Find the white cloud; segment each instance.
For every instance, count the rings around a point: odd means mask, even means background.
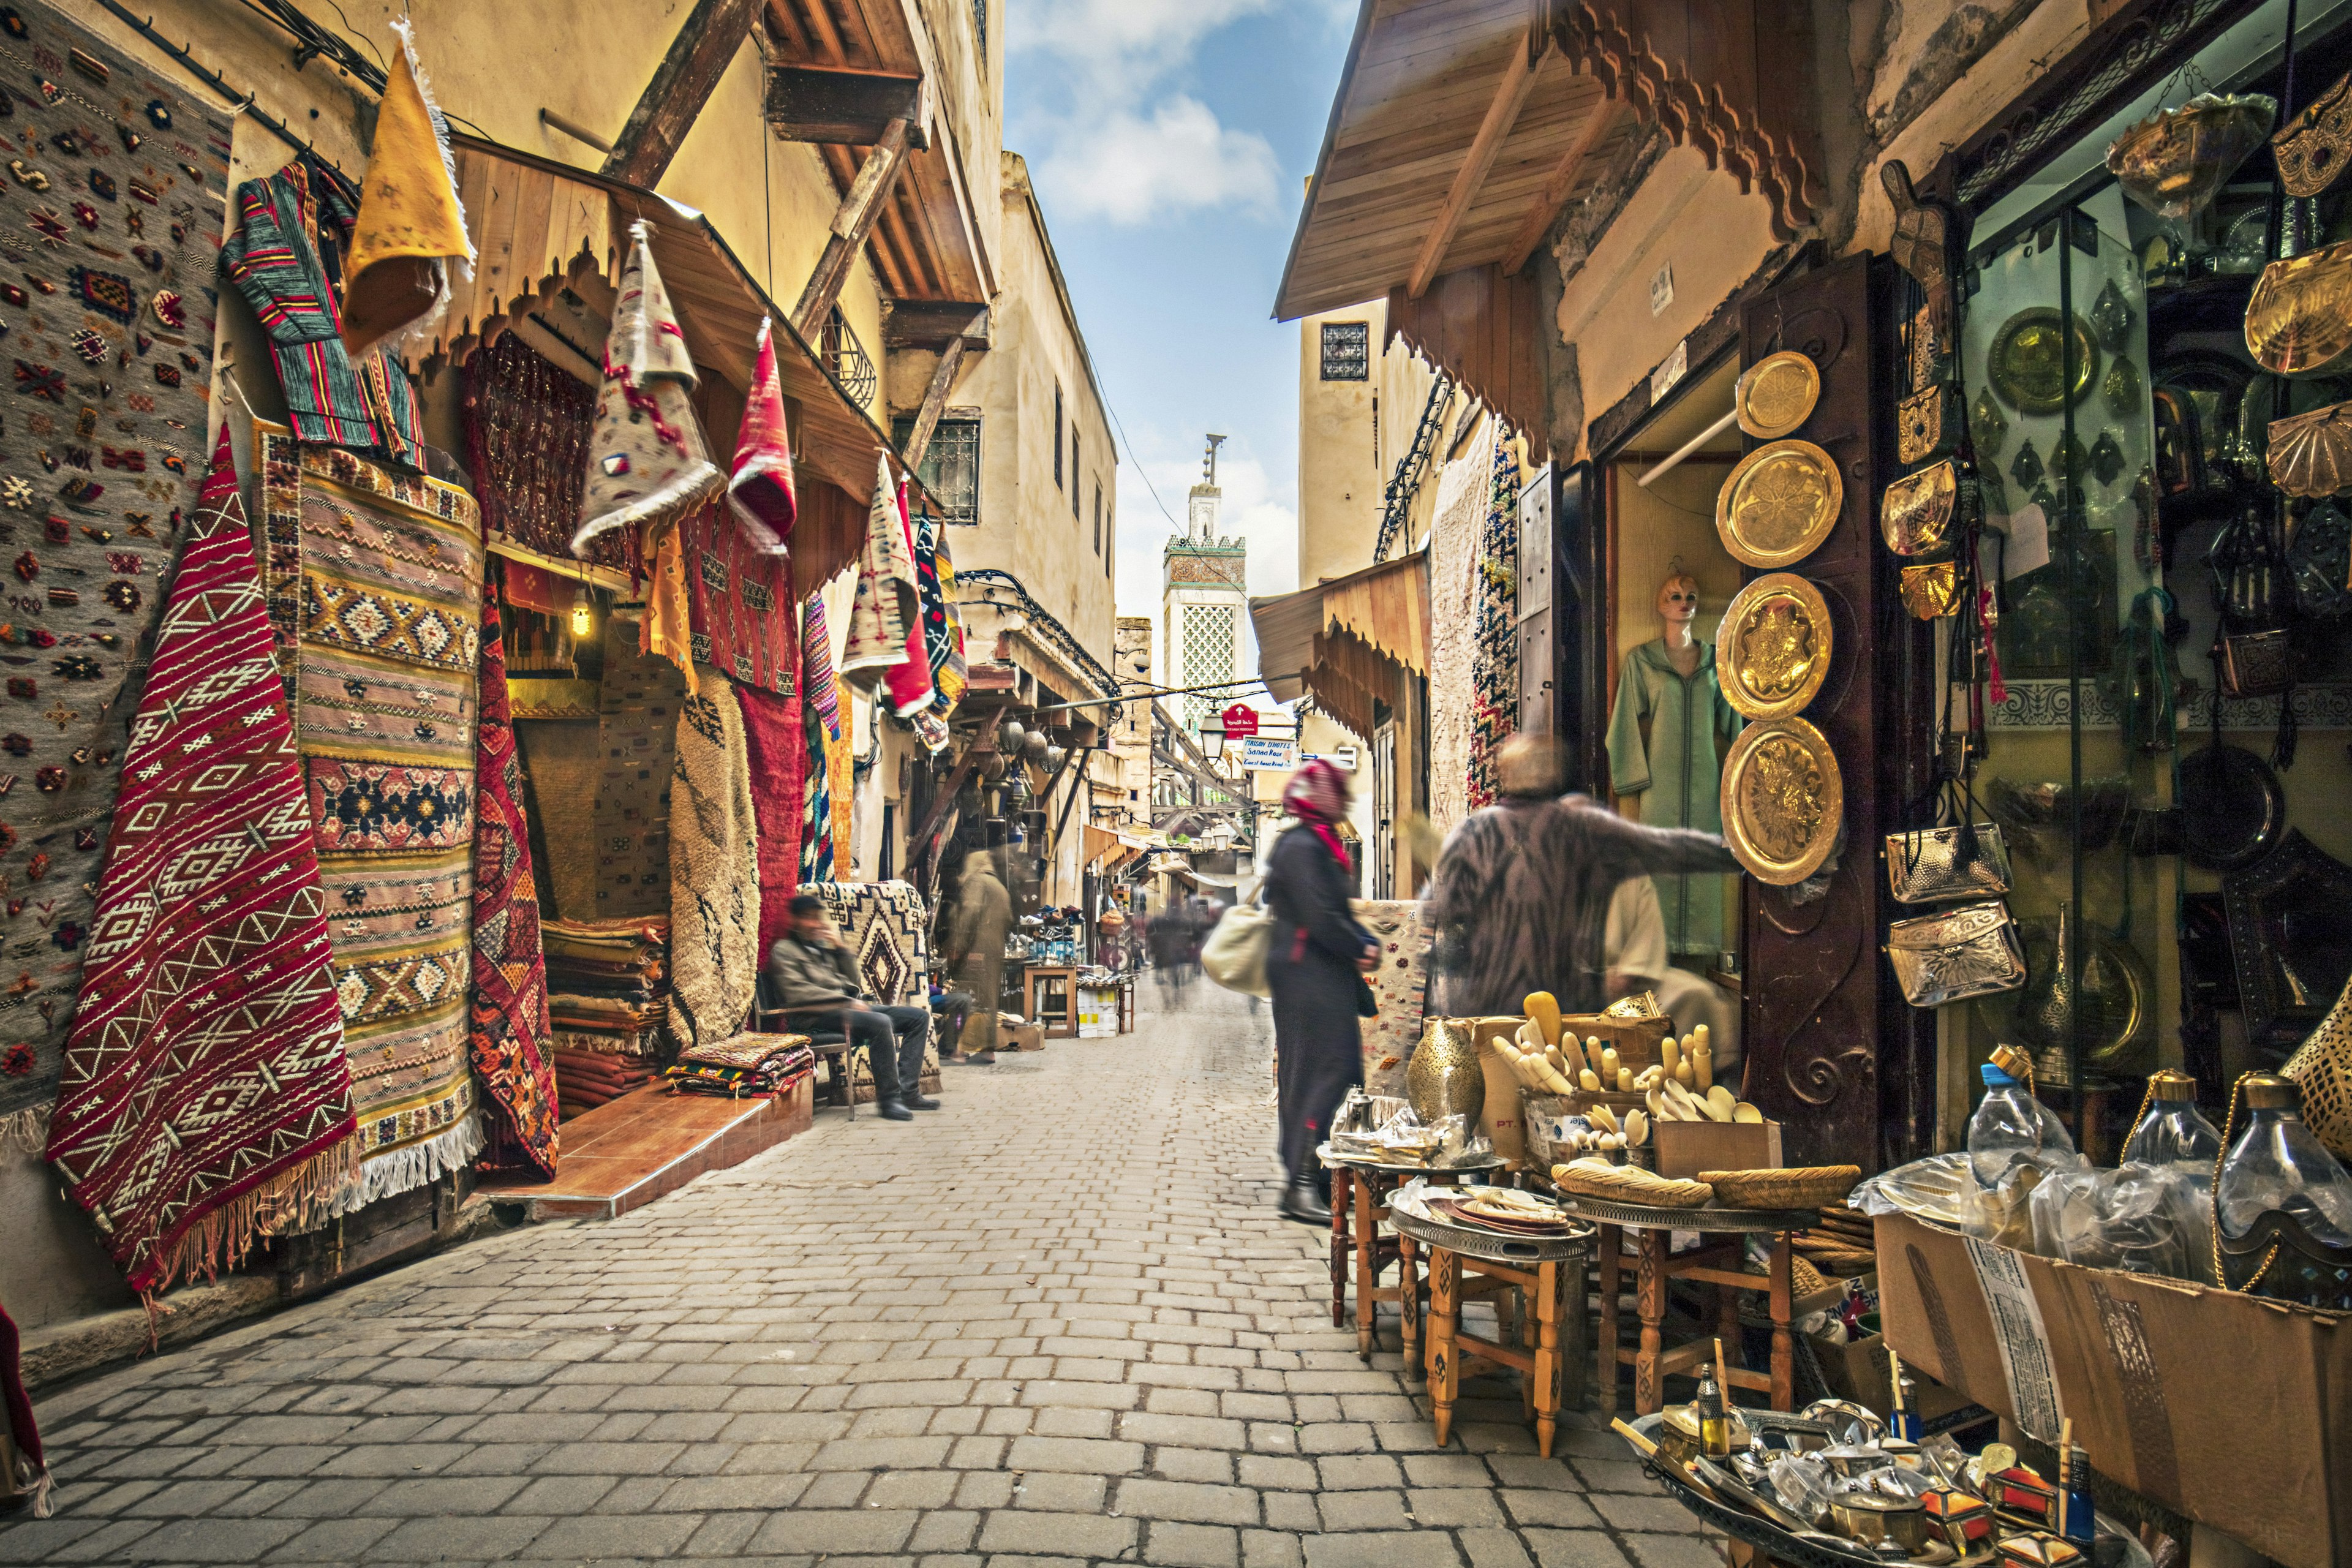
[[[1042,138],[1031,161],[1050,210],[1133,226],[1202,209],[1229,206],[1274,212],[1280,181],[1276,156],[1263,134],[1226,127],[1206,103],[1173,85],[1192,68],[1204,40],[1235,20],[1286,4],[1328,5],[1330,0],[1047,0],[1013,7],[1008,47],[1024,59],[1016,68],[1049,84],[1021,133]]]
[[[1224,127],[1206,105],[1189,96],[1175,95],[1161,100],[1149,120],[1121,111],[1089,125],[1084,134],[1063,134],[1035,169],[1056,211],[1132,226],[1192,210],[1229,205],[1271,211],[1279,180],[1276,158],[1265,137]]]

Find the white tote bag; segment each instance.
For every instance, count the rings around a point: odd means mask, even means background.
[[[1276,919],[1264,903],[1265,879],[1261,878],[1255,889],[1224,911],[1202,944],[1201,962],[1203,973],[1222,987],[1257,997],[1271,998],[1265,968]],[[1273,846],[1269,845],[1265,859],[1270,863]]]

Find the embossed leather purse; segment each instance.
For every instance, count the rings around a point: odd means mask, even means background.
[[[2301,111],[2272,141],[2280,183],[2289,195],[2300,198],[2318,196],[2335,183],[2352,156],[2352,75],[2346,75]]]
[[[2266,265],[2251,297],[2244,325],[2244,340],[2256,363],[2276,374],[2298,378],[2335,374],[2352,362],[2352,312],[2345,309],[2346,297],[2352,291],[2352,241],[2342,241]]]
[[[1960,905],[1892,923],[1885,949],[1906,1002],[1923,1009],[2022,987],[2027,973],[2021,947],[2006,902],[1999,899]]]
[[[1976,821],[1972,792],[1964,797],[1948,788],[1942,797],[1936,826],[1885,835],[1885,852],[1891,893],[1895,900],[1907,904],[1937,903],[1958,900],[1983,900],[2006,894],[2011,889],[2011,863],[2001,828],[1994,822]]]
[[[1948,384],[1937,384],[1903,398],[1898,406],[1897,431],[1897,454],[1904,465],[1916,464],[1949,455],[1958,447],[1961,424],[1960,398],[1957,388]]]
[[[1956,531],[1953,526],[1959,516],[1961,485],[1956,465],[1948,458],[1888,486],[1883,495],[1881,513],[1882,536],[1892,552],[1909,557],[1935,556],[1948,548]]]
[[[1903,567],[1897,588],[1905,606],[1914,617],[1923,620],[1943,618],[1956,614],[1963,600],[1958,561],[1947,561]]]
[[[2224,687],[2231,697],[2251,698],[2275,695],[2287,689],[2293,681],[2294,667],[2290,633],[2283,628],[2260,632],[2226,634],[2222,639],[2221,676]]]

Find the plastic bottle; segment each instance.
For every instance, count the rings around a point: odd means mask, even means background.
[[[1966,1142],[1971,1171],[1980,1187],[1997,1191],[2016,1165],[2045,1153],[2074,1154],[2073,1142],[2063,1122],[2021,1083],[2000,1066],[1990,1062],[1979,1069],[1987,1091],[1969,1122]]]
[[[2210,1187],[2221,1148],[2221,1134],[2196,1107],[2196,1079],[2168,1068],[2151,1075],[2147,1110],[2128,1138],[2122,1153],[2122,1163],[2140,1163],[2175,1169],[2201,1186]]]
[[[2326,1246],[2352,1247],[2352,1175],[2306,1127],[2300,1117],[2295,1085],[2289,1079],[2272,1074],[2253,1074],[2243,1080],[2241,1092],[2248,1121],[2221,1166],[2215,1194],[2218,1222],[2224,1235],[2234,1238],[2247,1234],[2266,1212],[2280,1211],[2295,1219],[2314,1239]]]

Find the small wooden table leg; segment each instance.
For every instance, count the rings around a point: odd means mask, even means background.
[[[1458,1384],[1456,1333],[1458,1329],[1458,1261],[1454,1254],[1442,1247],[1432,1247],[1429,1268],[1431,1298],[1428,1389],[1432,1402],[1436,1438],[1442,1448],[1448,1442]]]
[[[1329,1269],[1332,1293],[1331,1315],[1334,1327],[1344,1324],[1349,1266],[1349,1207],[1354,1173],[1345,1166],[1335,1166],[1330,1169],[1332,1214]]]
[[[1358,1334],[1360,1357],[1369,1363],[1374,1348],[1377,1305],[1373,1298],[1379,1264],[1379,1229],[1373,1181],[1368,1174],[1353,1183]]]
[[[1614,1415],[1618,1408],[1620,1294],[1622,1283],[1622,1227],[1609,1223],[1597,1224],[1595,1244],[1599,1250],[1599,1278],[1600,1316],[1596,1363],[1597,1392],[1603,1415]]]
[[[1656,1414],[1664,1405],[1664,1380],[1657,1368],[1663,1346],[1663,1327],[1666,1307],[1666,1268],[1670,1232],[1645,1227],[1638,1229],[1637,1309],[1641,1324],[1640,1347],[1635,1365],[1634,1413],[1637,1416]]]
[[[1420,1295],[1417,1265],[1418,1244],[1412,1237],[1399,1232],[1399,1286],[1401,1321],[1401,1347],[1402,1354],[1402,1375],[1411,1380],[1426,1375],[1422,1361]]]
[[[1794,1411],[1793,1345],[1790,1326],[1792,1312],[1792,1247],[1790,1233],[1780,1232],[1775,1237],[1769,1268],[1770,1317],[1773,1324],[1770,1365],[1772,1408],[1778,1412]]]
[[[1538,1265],[1536,1310],[1538,1329],[1530,1383],[1534,1391],[1539,1454],[1547,1459],[1552,1456],[1561,1400],[1561,1376],[1559,1336],[1561,1264],[1552,1260]]]

